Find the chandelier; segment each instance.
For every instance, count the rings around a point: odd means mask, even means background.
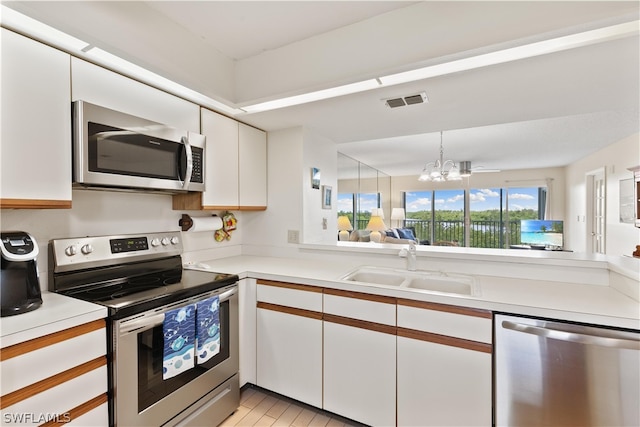
[[[427,163],[418,179],[420,181],[432,181],[436,182],[449,181],[457,181],[462,179],[457,165],[451,160],[443,161],[443,146],[442,137],[443,133],[441,130],[440,135],[440,158],[434,162]]]

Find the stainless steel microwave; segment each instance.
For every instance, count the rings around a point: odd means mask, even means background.
[[[205,191],[205,151],[206,137],[193,132],[183,131],[161,124],[82,101],[74,101],[73,106],[73,177],[75,186],[175,192],[194,191]]]

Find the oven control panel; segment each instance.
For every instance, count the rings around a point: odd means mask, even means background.
[[[168,257],[182,254],[183,248],[181,238],[181,232],[175,232],[146,233],[131,235],[124,235],[84,237],[51,240],[51,246],[55,272],[68,271],[116,264],[128,261],[144,260]]]
[[[112,253],[117,253],[137,251],[148,250],[149,248],[147,237],[134,237],[132,238],[118,239],[114,239],[110,240],[111,250]]]

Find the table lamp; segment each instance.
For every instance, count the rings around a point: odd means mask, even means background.
[[[337,224],[339,232],[339,240],[342,241],[347,241],[349,238],[349,233],[353,228],[348,217],[346,216],[339,216],[338,219]]]
[[[370,220],[367,225],[366,229],[371,231],[370,240],[379,244],[381,240],[381,233],[379,232],[386,230],[387,228],[384,222],[380,216],[371,216]]]

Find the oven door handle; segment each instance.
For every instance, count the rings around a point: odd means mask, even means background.
[[[219,302],[221,302],[225,301],[229,299],[234,295],[237,294],[237,286],[234,287],[220,294],[219,295]]]
[[[120,324],[119,332],[122,334],[126,334],[134,331],[141,332],[144,330],[152,328],[157,326],[163,324],[165,317],[164,312],[153,316],[144,318],[136,319]]]

